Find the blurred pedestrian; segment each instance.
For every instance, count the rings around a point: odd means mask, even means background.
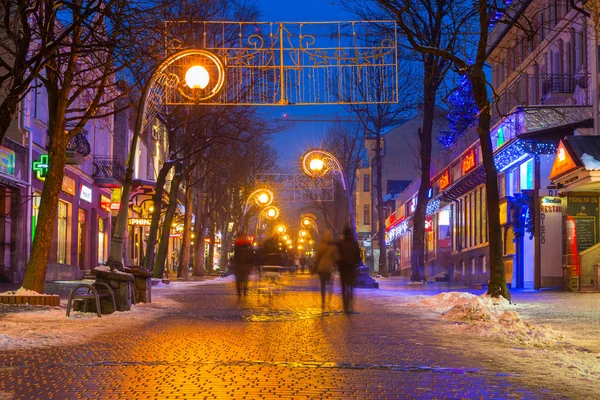
[[[338,243],[339,257],[338,268],[342,292],[344,312],[351,313],[353,309],[353,289],[356,284],[357,275],[361,260],[360,255],[360,249],[354,237],[352,229],[348,226],[344,229],[342,238]]]
[[[307,264],[307,260],[305,256],[303,254],[300,258],[301,273],[304,274],[306,265]]]
[[[254,255],[251,242],[245,234],[239,234],[234,245],[234,270],[237,294],[239,299],[242,295],[247,296],[248,290],[248,281],[254,257]]]
[[[322,302],[322,308],[325,308],[325,299],[326,287],[329,283],[336,264],[340,257],[337,247],[334,242],[332,233],[330,231],[326,231],[323,235],[323,237],[316,250],[315,265],[315,269],[319,276]]]

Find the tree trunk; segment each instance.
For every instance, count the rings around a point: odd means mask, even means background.
[[[430,187],[430,170],[432,147],[432,138],[433,122],[435,107],[435,98],[437,90],[437,85],[432,80],[437,78],[431,75],[437,73],[435,69],[425,61],[424,97],[423,118],[422,127],[418,131],[420,143],[420,158],[421,180],[417,197],[417,204],[413,218],[413,230],[411,260],[411,282],[418,282],[426,280],[425,271],[425,228],[426,212]]]
[[[41,197],[39,211],[31,253],[24,277],[23,288],[43,293],[44,291],[45,278],[52,240],[55,235],[55,225],[57,214],[59,197],[66,165],[66,147],[69,139],[64,132],[64,128],[56,128],[51,125],[49,128],[50,142],[48,153],[49,159],[48,175],[45,179]]]
[[[188,278],[188,273],[190,262],[190,247],[192,228],[193,193],[193,188],[191,187],[192,181],[191,176],[192,174],[190,170],[187,175],[185,215],[184,218],[184,228],[182,240],[182,246],[178,271],[177,276],[179,278]]]
[[[381,150],[381,135],[379,131],[376,135],[375,157],[376,165],[376,183],[377,205],[378,229],[379,261],[379,274],[385,277],[389,276],[386,253],[385,228],[385,219],[383,211],[384,206],[383,201],[382,169]]]
[[[175,175],[172,180],[169,195],[169,202],[163,223],[163,227],[153,268],[155,278],[162,278],[164,271],[165,262],[167,255],[171,226],[177,206],[177,193],[182,179],[181,172],[181,165],[177,164],[175,168]]]
[[[499,216],[499,196],[497,178],[497,174],[490,135],[490,125],[491,121],[490,106],[487,94],[487,84],[484,72],[480,69],[474,69],[469,72],[468,76],[471,82],[474,98],[480,110],[477,132],[479,137],[482,153],[482,159],[486,175],[486,190],[488,219],[489,245],[490,277],[487,293],[494,297],[502,296],[510,301],[510,294],[507,287],[503,261],[501,228]]]
[[[195,236],[194,247],[194,259],[193,276],[205,276],[204,259],[204,255],[205,245],[204,240],[205,234],[205,224],[204,220],[205,216],[204,210],[203,191],[203,182],[198,182],[196,188],[196,196],[197,200],[196,207],[196,221],[194,227]]]
[[[207,263],[208,261],[207,269],[208,273],[212,273],[213,272],[214,260],[214,248],[216,232],[216,223],[212,217],[211,218],[209,228],[209,249]]]
[[[147,242],[146,256],[144,262],[146,269],[153,268],[156,254],[156,246],[158,230],[160,222],[162,203],[162,198],[164,191],[164,187],[166,182],[166,178],[173,164],[169,162],[164,162],[158,174],[157,179],[155,192],[152,197],[154,209],[151,220]]]

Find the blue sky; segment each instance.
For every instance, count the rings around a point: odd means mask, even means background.
[[[304,22],[327,21],[345,21],[358,19],[331,0],[256,0],[256,4],[260,9],[262,15],[261,20],[272,22]],[[280,157],[280,163],[284,168],[296,166],[303,151],[320,144],[328,122],[298,122],[284,131],[275,135],[275,146]],[[275,106],[271,107],[264,107],[262,111],[273,118],[282,118],[285,113],[289,118],[317,116],[322,119],[333,119],[336,114],[345,114],[344,108],[339,106],[288,106],[284,107]]]

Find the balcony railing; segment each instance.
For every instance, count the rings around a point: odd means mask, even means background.
[[[126,174],[126,168],[125,164],[122,160],[112,157],[96,156],[93,161],[93,176],[97,185],[104,187],[117,187],[121,186]]]
[[[69,141],[67,145],[67,151],[72,151],[84,157],[89,155],[91,153],[91,149],[90,144],[87,139],[85,135],[81,133],[79,133],[72,137]]]
[[[523,74],[512,84],[502,91],[493,108],[493,123],[497,122],[501,119],[513,112],[515,108],[529,106],[587,106],[591,105],[591,98],[588,91],[590,76],[589,74]]]

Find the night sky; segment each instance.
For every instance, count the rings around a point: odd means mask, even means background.
[[[255,0],[260,9],[262,16],[261,21],[278,22],[338,21],[356,20],[357,18],[340,6],[337,1],[309,0],[296,1],[282,0]],[[292,168],[297,166],[299,158],[303,152],[309,148],[319,146],[323,135],[329,123],[325,122],[314,123],[308,122],[299,122],[284,131],[275,135],[275,145],[280,158],[280,163],[283,168]],[[336,113],[340,115],[347,113],[342,106],[301,106],[275,107],[264,107],[263,111],[274,118],[281,118],[285,114],[290,118],[305,116],[317,116],[322,119],[334,118]]]

